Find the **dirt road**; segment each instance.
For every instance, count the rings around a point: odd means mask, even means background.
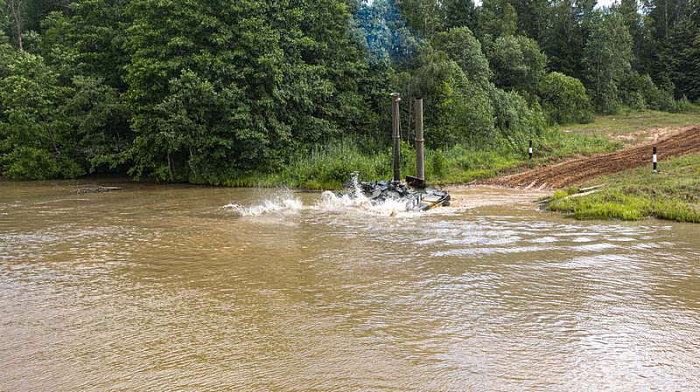
[[[700,154],[700,126],[683,130],[668,137],[649,144],[635,146],[611,153],[597,155],[565,162],[550,166],[540,167],[521,173],[492,179],[484,182],[488,184],[531,189],[554,189],[580,185],[599,176],[607,175],[646,165],[651,166],[652,146],[658,147],[658,157],[660,162],[666,159],[687,154]],[[660,169],[663,170],[663,163],[660,163]]]

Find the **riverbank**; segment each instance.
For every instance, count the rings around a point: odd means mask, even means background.
[[[605,175],[611,175],[626,170],[651,165],[652,153],[655,146],[658,150],[658,160],[664,160],[685,155],[700,154],[700,126],[666,131],[667,136],[658,140],[648,143],[634,146],[613,152],[570,160],[554,165],[537,167],[533,169],[511,175],[499,177],[483,182],[487,184],[518,188],[561,189],[573,186],[579,186]]]
[[[593,122],[586,124],[580,124],[566,125],[559,128],[563,130],[589,136],[601,136],[611,140],[619,142],[626,146],[642,144],[654,141],[660,138],[668,136],[668,133],[678,129],[700,125],[700,105],[691,105],[689,110],[679,113],[674,113],[655,111],[629,112],[613,115],[598,115]]]
[[[561,212],[577,219],[609,219],[636,220],[648,217],[685,222],[700,222],[700,184],[700,154],[698,148],[700,144],[700,110],[695,106],[687,113],[672,114],[660,112],[645,112],[611,116],[599,116],[594,123],[567,127],[566,131],[588,136],[602,137],[625,146],[625,150],[565,162],[561,164],[499,177],[486,182],[498,185],[513,187],[558,189],[552,198],[548,210]],[[661,172],[655,175],[651,171],[651,146],[660,146],[659,153]],[[591,192],[581,195],[578,189],[597,188]]]
[[[526,171],[533,168],[547,166],[573,159],[616,151],[629,146],[659,140],[681,129],[700,124],[700,106],[692,105],[690,110],[682,113],[671,113],[654,111],[632,112],[613,115],[596,116],[593,123],[551,127],[535,137],[534,160],[528,160],[527,140],[505,142],[498,145],[480,148],[462,144],[443,150],[429,149],[426,153],[426,170],[428,182],[434,185],[463,184]],[[391,148],[382,149],[375,146],[368,146],[357,140],[347,140],[328,145],[295,158],[278,173],[251,173],[241,174],[219,185],[242,187],[270,187],[283,186],[313,190],[334,189],[340,188],[352,172],[359,172],[363,179],[386,179],[391,177]],[[415,152],[408,142],[402,145],[402,173],[412,175],[415,170]]]
[[[689,155],[660,162],[660,173],[653,173],[650,167],[643,167],[600,178],[585,185],[588,186],[608,184],[587,194],[578,194],[578,188],[556,191],[548,210],[562,212],[579,220],[592,219],[606,219],[637,220],[649,217],[682,222],[700,223],[700,155]]]
[[[670,172],[677,181],[662,182],[663,186],[651,192],[636,192],[633,197],[629,197],[627,188],[633,188],[650,178],[639,178],[637,183],[627,182],[627,173],[596,181],[599,176],[648,164],[650,143],[663,142],[676,135],[696,128],[689,128],[688,124],[700,124],[700,107],[694,106],[692,111],[676,114],[657,112],[641,112],[612,116],[598,116],[594,123],[549,128],[536,138],[534,159],[528,160],[527,147],[524,141],[505,143],[485,149],[478,149],[460,144],[447,150],[427,150],[426,162],[429,184],[438,186],[466,184],[475,182],[521,188],[561,189],[572,186],[593,185],[608,181],[610,187],[593,195],[558,201],[552,204],[552,211],[561,211],[580,219],[639,219],[647,216],[691,222],[697,222],[697,205],[684,204],[686,200],[695,200],[700,192],[693,184],[693,172],[681,168],[675,173],[675,164],[667,165],[665,159],[683,154],[698,154],[693,144],[682,138],[660,149],[663,173],[653,178],[657,180]],[[273,174],[251,173],[232,176],[230,180],[212,185],[239,187],[297,188],[310,190],[339,189],[352,172],[359,172],[362,179],[386,179],[391,177],[391,151],[369,147],[356,140],[346,140],[326,146],[294,159],[281,171]],[[407,142],[402,147],[402,174],[413,174],[416,154]],[[558,191],[556,199],[562,199],[578,187],[568,191]],[[610,163],[606,156],[613,156],[616,163],[614,171]],[[562,174],[556,171],[574,165]],[[632,144],[636,146],[620,150]]]
[[[548,165],[575,157],[590,156],[619,149],[624,145],[600,135],[587,135],[563,131],[557,128],[549,128],[535,138],[535,158],[529,161],[527,140],[506,142],[488,147],[477,148],[462,144],[443,150],[426,150],[426,163],[427,182],[433,185],[463,184],[490,178],[507,173],[513,173],[539,166]],[[374,152],[363,146],[361,142],[349,140],[331,144],[294,159],[279,173],[251,173],[243,174],[217,185],[240,187],[272,187],[283,186],[313,190],[340,189],[353,172],[358,172],[361,179],[390,179],[392,174],[391,148]],[[409,143],[402,143],[402,174],[415,175],[415,151]]]

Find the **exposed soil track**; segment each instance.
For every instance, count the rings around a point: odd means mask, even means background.
[[[673,135],[649,144],[635,146],[611,153],[597,155],[565,162],[550,166],[541,167],[521,173],[492,179],[484,182],[488,184],[533,189],[553,189],[579,185],[600,176],[612,174],[629,169],[651,164],[652,147],[657,145],[659,161],[678,156],[689,154],[700,153],[700,127],[694,127],[689,129],[685,129]],[[662,171],[664,165],[660,164],[660,168]]]

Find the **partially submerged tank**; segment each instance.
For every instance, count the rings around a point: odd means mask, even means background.
[[[401,201],[405,201],[407,211],[426,211],[438,207],[450,205],[450,196],[448,192],[431,188],[426,188],[423,182],[417,179],[409,178],[409,182],[399,181],[387,181],[361,182],[357,173],[354,173],[346,184],[343,192],[339,194],[340,197],[347,196],[352,198],[363,197],[367,198],[373,205],[384,203],[388,200]]]

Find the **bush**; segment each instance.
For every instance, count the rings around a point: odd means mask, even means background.
[[[0,160],[0,164],[3,168],[2,174],[8,178],[14,180],[42,180],[54,178],[75,178],[85,173],[81,166],[73,160],[66,157],[55,156],[48,151],[43,149],[22,146],[3,156]]]
[[[673,93],[674,88],[672,84],[663,88],[658,87],[652,80],[649,75],[640,75],[635,72],[631,72],[620,84],[620,95],[623,103],[631,109],[636,110],[644,110],[648,108],[656,110],[671,112],[682,112],[690,109],[691,105],[685,96],[678,100],[675,99]]]
[[[2,158],[3,169],[3,174],[10,179],[17,180],[40,180],[55,177],[58,172],[57,164],[47,151],[29,147],[19,147]]]
[[[490,93],[491,99],[494,109],[494,114],[496,122],[496,127],[500,134],[501,140],[509,146],[523,146],[528,140],[537,138],[541,135],[546,127],[546,121],[540,107],[536,104],[533,108],[529,107],[525,99],[516,92],[508,92],[498,89],[493,89]]]
[[[570,77],[558,72],[552,72],[545,77],[539,87],[539,95],[542,101],[542,106],[548,118],[550,124],[583,123],[587,123],[592,121],[593,115],[591,105],[584,86],[582,82],[576,78]]]
[[[438,150],[432,154],[432,159],[430,159],[430,165],[429,169],[432,169],[428,173],[435,177],[443,177],[446,173],[448,163],[442,151]]]

